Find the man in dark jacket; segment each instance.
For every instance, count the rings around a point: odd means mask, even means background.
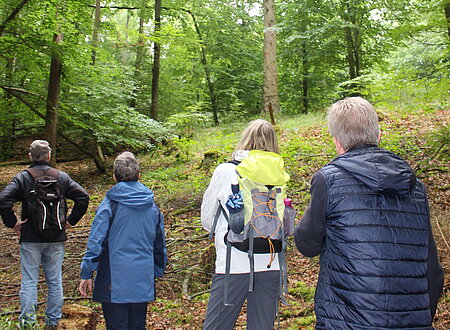
[[[15,231],[20,238],[20,249],[22,278],[20,293],[21,313],[19,318],[24,325],[36,323],[37,287],[39,276],[39,268],[42,264],[48,288],[47,308],[45,313],[46,319],[46,328],[51,329],[56,327],[61,316],[63,301],[62,274],[62,264],[64,256],[64,242],[66,238],[66,228],[76,224],[86,212],[89,201],[89,196],[85,190],[65,173],[51,168],[49,164],[51,152],[48,142],[43,140],[34,140],[30,146],[30,159],[32,163],[28,169],[17,174],[4,190],[0,194],[0,214],[5,225]],[[37,230],[36,217],[36,211],[31,209],[31,202],[35,185],[35,180],[44,175],[52,175],[56,180],[55,186],[57,186],[64,200],[58,209],[58,214],[61,214],[62,220],[58,218],[60,229],[48,234]],[[18,201],[22,201],[22,210],[21,219],[17,219],[12,206]],[[71,212],[67,217],[63,214],[65,209],[65,198],[73,200],[74,204]],[[48,213],[43,218],[49,219]]]
[[[312,179],[310,203],[295,232],[295,242],[299,251],[307,257],[312,257],[320,254],[320,270],[315,299],[316,329],[432,329],[432,322],[443,285],[443,271],[438,260],[436,247],[430,224],[429,206],[424,185],[415,175],[409,165],[398,156],[377,146],[381,136],[376,112],[370,103],[359,97],[351,97],[337,102],[328,109],[328,125],[339,156],[314,174]]]

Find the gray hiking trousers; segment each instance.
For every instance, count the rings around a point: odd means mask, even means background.
[[[245,299],[247,299],[247,330],[268,330],[273,329],[280,295],[280,271],[266,271],[264,272],[255,272],[254,285],[254,291],[249,292],[249,280],[250,274],[230,274],[229,281],[229,302],[233,306],[227,306],[223,305],[225,276],[224,274],[214,274],[213,276],[210,297],[208,303],[206,315],[203,330],[232,330],[234,327]]]

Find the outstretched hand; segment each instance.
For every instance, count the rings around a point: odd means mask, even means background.
[[[16,223],[12,229],[13,229],[19,238],[21,235],[21,229],[22,225],[28,221],[28,219],[20,220],[18,219]]]
[[[87,298],[87,292],[92,292],[92,279],[82,279],[79,285],[79,291],[81,295],[85,298]]]

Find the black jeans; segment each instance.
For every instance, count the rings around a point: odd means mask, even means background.
[[[142,303],[102,303],[102,308],[104,316],[106,322],[107,330],[146,330],[146,324],[147,302]]]

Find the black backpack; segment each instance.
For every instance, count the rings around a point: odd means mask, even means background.
[[[34,179],[33,187],[29,193],[28,206],[28,218],[32,227],[34,232],[40,237],[46,239],[53,237],[57,235],[64,230],[66,223],[66,213],[67,207],[61,189],[61,187],[57,180],[58,170],[51,168],[45,170],[41,170],[34,168],[28,168],[26,171],[30,173]]]

